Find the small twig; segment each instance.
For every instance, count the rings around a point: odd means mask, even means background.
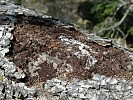
[[[128,35],[128,34],[129,33],[125,34],[124,33],[119,27],[118,30],[122,35],[124,40],[125,39],[126,41],[126,39]]]
[[[119,10],[124,6],[126,5],[124,4],[120,4],[117,8],[113,16],[115,17]]]
[[[119,28],[117,30],[121,33],[123,38],[125,37],[125,35],[123,31]]]
[[[119,32],[117,30],[115,37],[116,40],[118,37]]]

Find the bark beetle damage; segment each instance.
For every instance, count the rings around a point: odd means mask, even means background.
[[[12,41],[12,51],[11,49],[12,54],[8,55],[12,58],[12,61],[20,68],[24,70],[27,74],[29,78],[30,84],[35,84],[38,80],[45,82],[45,81],[53,78],[54,77],[58,77],[68,79],[74,78],[74,77],[82,79],[86,79],[91,78],[91,74],[93,73],[97,73],[109,76],[126,77],[124,78],[132,80],[132,75],[128,72],[127,67],[129,63],[129,60],[127,55],[123,53],[124,52],[120,50],[112,47],[103,47],[92,41],[87,40],[85,36],[81,33],[75,30],[70,30],[56,25],[45,20],[43,21],[40,19],[29,17],[23,17],[19,16],[18,19],[18,23],[16,23],[14,32],[13,33],[16,41]]]

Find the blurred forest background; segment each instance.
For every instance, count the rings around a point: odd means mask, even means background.
[[[100,36],[105,37],[111,38],[125,47],[131,49],[129,50],[133,51],[133,0],[12,0],[19,4],[21,4],[29,8],[34,9],[39,12],[52,16],[55,18],[61,19],[63,21],[74,24],[74,25],[79,26],[83,28],[88,29],[94,32]]]

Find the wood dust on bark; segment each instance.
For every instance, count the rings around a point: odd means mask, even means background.
[[[97,73],[108,76],[125,78],[128,80],[132,80],[132,74],[128,71],[127,66],[128,66],[130,62],[127,55],[121,50],[111,47],[105,47],[101,46],[94,42],[86,39],[85,35],[79,32],[74,29],[67,29],[60,26],[55,25],[55,24],[48,21],[38,20],[33,17],[26,17],[22,16],[21,18],[19,15],[18,19],[18,23],[16,23],[14,32],[13,33],[14,37],[14,41],[12,41],[12,46],[10,55],[9,55],[13,62],[26,73],[29,78],[29,84],[33,84],[37,82],[39,76],[40,81],[45,82],[48,80],[52,79],[53,77],[57,77],[62,76],[67,78],[65,79],[70,79],[76,77],[76,78],[85,79],[90,79],[92,73]],[[59,38],[62,35],[67,37],[71,37],[71,38],[84,44],[89,46],[93,51],[98,52],[97,54],[92,54],[97,60],[97,61],[92,67],[91,65],[89,70],[85,68],[86,64],[86,58],[84,57],[79,58],[73,54],[73,52],[68,51],[64,48],[72,47],[73,51],[75,50],[79,51],[77,47],[68,45],[61,41]],[[30,73],[28,69],[28,66],[30,62],[36,62],[39,57],[42,53],[45,53],[49,57],[43,61],[43,60],[37,65],[35,66],[39,68],[36,71],[38,72],[38,76],[31,77]],[[73,68],[67,68],[65,64],[69,64]],[[52,62],[53,58],[55,62]],[[70,71],[69,73],[69,69],[73,69]]]

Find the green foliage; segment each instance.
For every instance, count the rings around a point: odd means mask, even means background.
[[[129,35],[133,35],[133,26],[129,28],[127,32]]]
[[[105,17],[108,16],[113,16],[114,13],[118,5],[118,1],[116,0],[115,2],[111,2],[111,3],[105,5],[105,9],[102,15]]]
[[[118,0],[110,0],[112,1],[104,0],[100,0],[102,1],[98,1],[94,3],[94,4],[90,10],[93,15],[94,15],[93,18],[94,18],[96,22],[95,21],[95,25],[94,25],[92,30],[96,32],[104,28],[108,28],[109,27],[115,23],[115,20],[113,20],[114,13],[117,8],[118,4]],[[107,31],[109,32],[103,32],[97,34],[104,37],[112,37],[112,30]]]
[[[78,8],[78,12],[80,16],[81,17],[85,20],[88,20],[91,24],[92,22],[92,30],[96,30],[95,31],[100,29],[101,27],[104,28],[102,27],[107,27],[112,24],[113,21],[108,21],[109,18],[114,16],[114,13],[117,8],[118,4],[118,0],[99,0],[95,1],[97,0],[91,0],[93,1],[88,1],[82,2],[80,3]]]
[[[97,23],[104,21],[105,18],[108,17],[113,16],[115,10],[116,10],[118,2],[118,0],[113,0],[109,2],[108,0],[101,0],[100,2],[98,1],[94,3],[92,4],[94,4],[92,8],[91,7],[90,11],[94,16],[95,20],[96,18],[98,22]]]
[[[116,11],[117,9],[120,4],[119,0],[98,0],[96,1],[92,0],[91,2],[87,2],[91,4],[91,5],[87,12],[86,11],[85,15],[88,11],[88,17],[86,17],[88,21],[89,20],[92,24],[93,22],[93,25],[92,30],[96,32],[98,32],[100,30],[111,27],[111,26],[120,21],[123,16],[125,12],[128,7],[125,7],[127,6],[121,8],[117,13]],[[133,22],[132,24],[133,16],[133,12],[130,12],[127,17],[118,28],[106,30],[107,31],[103,31],[100,33],[97,34],[104,37],[108,37],[115,38],[117,34],[117,37],[122,36],[124,38],[126,38],[129,34],[130,36],[132,35],[133,37]]]

